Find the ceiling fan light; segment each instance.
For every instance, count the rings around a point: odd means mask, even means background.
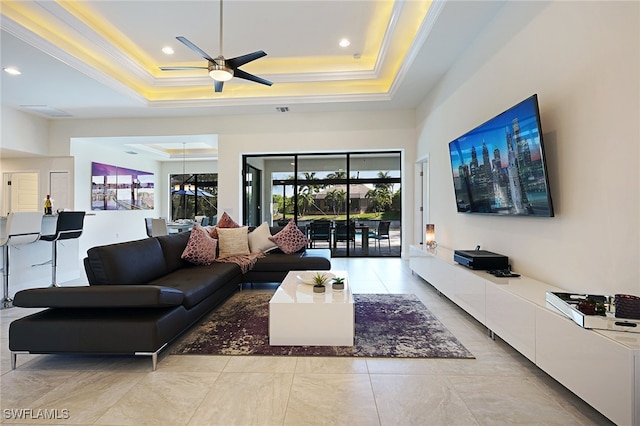
[[[214,64],[209,66],[209,73],[210,77],[214,80],[223,82],[228,81],[233,77],[233,70],[225,65]]]

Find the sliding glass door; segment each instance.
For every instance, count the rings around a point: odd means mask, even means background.
[[[245,183],[243,220],[246,225],[256,226],[265,221],[274,226],[282,225],[293,219],[307,234],[311,241],[311,246],[330,248],[333,256],[400,256],[401,246],[400,236],[401,222],[401,169],[400,152],[385,152],[333,153],[243,156]],[[260,204],[271,208],[256,210],[251,208],[256,202],[256,176],[260,176]]]
[[[246,193],[245,202],[246,200],[245,209],[247,213],[249,223],[259,222],[261,217],[262,204],[261,183],[261,171],[257,168],[248,164],[247,165],[245,179],[245,195]]]

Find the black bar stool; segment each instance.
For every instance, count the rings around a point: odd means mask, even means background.
[[[12,300],[9,296],[9,247],[33,243],[39,240],[42,224],[42,213],[38,212],[12,212],[7,216],[5,232],[3,236],[0,240],[0,246],[2,247],[3,261],[3,287],[4,297],[0,309],[8,308],[12,307]]]
[[[61,240],[74,239],[78,238],[82,235],[85,212],[83,211],[64,211],[57,214],[58,215],[55,234],[49,235],[43,235],[39,238],[44,241],[48,241],[52,242],[52,257],[51,261],[52,265],[52,286],[59,287],[56,280],[57,264],[57,242]]]

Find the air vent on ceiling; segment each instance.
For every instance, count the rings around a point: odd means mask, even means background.
[[[72,117],[72,115],[64,111],[51,107],[47,105],[20,105],[20,109],[30,112],[32,112],[51,117]]]
[[[137,153],[139,152],[131,151],[125,151],[126,154],[135,155],[139,154]]]
[[[279,112],[288,112],[289,110],[289,108],[285,106],[286,107],[276,107],[276,110]]]

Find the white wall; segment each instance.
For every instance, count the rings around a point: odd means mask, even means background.
[[[56,156],[69,155],[74,157],[74,208],[95,214],[86,217],[84,234],[80,241],[79,253],[81,257],[92,246],[144,237],[144,216],[167,216],[168,202],[165,178],[170,172],[182,172],[182,162],[160,163],[135,156],[115,152],[107,147],[87,142],[95,137],[118,136],[155,136],[193,134],[219,134],[219,162],[205,161],[186,162],[186,171],[192,173],[219,173],[219,209],[226,210],[239,220],[241,216],[241,159],[243,154],[260,154],[274,152],[304,152],[397,149],[403,152],[404,195],[413,193],[412,166],[415,159],[415,117],[413,111],[380,111],[370,112],[249,116],[168,118],[154,119],[57,120],[48,122],[49,153]],[[91,161],[107,163],[154,172],[158,178],[158,195],[155,211],[126,211],[90,212]],[[405,253],[412,234],[413,197],[405,197],[403,222],[409,225],[404,230]],[[40,119],[30,116],[34,125],[39,126]]]
[[[90,137],[82,138],[73,138],[70,149],[75,161],[76,178],[75,183],[75,209],[86,211],[85,228],[80,242],[79,251],[81,259],[86,255],[86,250],[94,246],[137,239],[146,237],[144,217],[169,217],[168,174],[182,173],[182,162],[160,162],[137,155],[131,155],[118,152],[106,145],[92,141]],[[123,211],[91,211],[91,162],[99,162],[129,168],[153,172],[155,176],[154,210]],[[208,161],[186,161],[184,170],[188,173],[217,173],[217,162],[212,160]]]
[[[156,181],[160,175],[160,163],[156,161],[142,158],[132,155],[118,153],[106,146],[88,142],[82,139],[74,139],[71,144],[70,153],[74,158],[75,166],[75,185],[74,194],[76,210],[83,210],[87,212],[85,219],[83,236],[79,239],[79,251],[80,257],[84,257],[88,249],[94,246],[142,238],[146,237],[144,217],[160,217],[162,208],[156,202],[154,210],[110,211],[91,211],[91,162],[97,162],[146,171],[154,173]],[[156,189],[156,193],[161,190]]]
[[[167,118],[153,119],[60,120],[51,122],[50,144],[52,153],[69,152],[69,140],[80,138],[115,136],[154,136],[196,134],[218,134],[219,155],[217,171],[219,175],[218,211],[227,211],[235,220],[240,220],[242,199],[241,164],[243,154],[285,153],[329,151],[341,152],[363,150],[398,149],[403,151],[403,177],[412,176],[415,157],[415,111],[401,111],[352,112],[348,113],[288,114]],[[406,197],[403,209],[403,223],[408,224],[402,235],[412,235],[413,197]],[[96,158],[97,152],[92,149],[82,154],[82,164],[75,163],[77,167],[90,167],[88,158]],[[413,194],[413,178],[404,179],[403,194]],[[117,226],[104,231],[112,238],[115,229],[129,226],[119,220]],[[87,179],[77,172],[76,182],[80,183]],[[129,161],[124,154],[112,160]],[[404,238],[406,252],[410,238]],[[119,214],[124,212],[104,212],[110,214]],[[135,163],[130,167],[143,168]],[[162,215],[165,211],[159,211],[154,215]],[[136,216],[131,222],[142,220]],[[148,169],[157,173],[159,169]]]
[[[219,161],[220,186],[219,195],[219,209],[229,211],[238,217],[241,205],[241,158],[243,154],[264,153],[311,153],[321,151],[330,151],[337,152],[385,149],[398,149],[403,151],[403,186],[402,190],[404,194],[412,194],[414,190],[412,176],[415,157],[415,125],[413,111],[378,111],[343,114],[333,113],[292,116],[291,122],[279,128],[270,128],[266,125],[256,133],[220,135],[219,141],[221,145]],[[405,197],[402,216],[403,230],[403,251],[405,254],[413,232],[413,198]],[[222,182],[223,177],[232,181]]]
[[[640,151],[640,44],[640,2],[507,2],[496,18],[419,108],[418,158],[428,154],[430,161],[431,222],[436,223],[438,244],[454,249],[470,249],[479,244],[485,249],[508,255],[515,271],[569,290],[609,294],[622,293],[640,294]],[[556,214],[554,218],[494,217],[457,214],[448,153],[448,142],[534,93],[538,93],[551,190]]]
[[[3,150],[12,150],[21,152],[26,154],[45,155],[49,155],[48,120],[36,117],[8,107],[2,106],[0,116],[0,147]],[[61,154],[60,156],[68,155],[68,151],[66,154]]]
[[[50,191],[50,172],[69,172],[69,181],[73,183],[74,175],[74,159],[71,157],[30,157],[28,158],[3,158],[0,164],[0,174],[18,172],[33,172],[38,173],[39,180],[38,187],[38,197],[42,202],[42,208],[44,205],[44,199]],[[5,214],[7,210],[5,203],[6,199],[4,192],[5,190],[4,185],[0,187],[0,210],[1,214]],[[70,202],[73,206],[73,192],[70,190]]]

